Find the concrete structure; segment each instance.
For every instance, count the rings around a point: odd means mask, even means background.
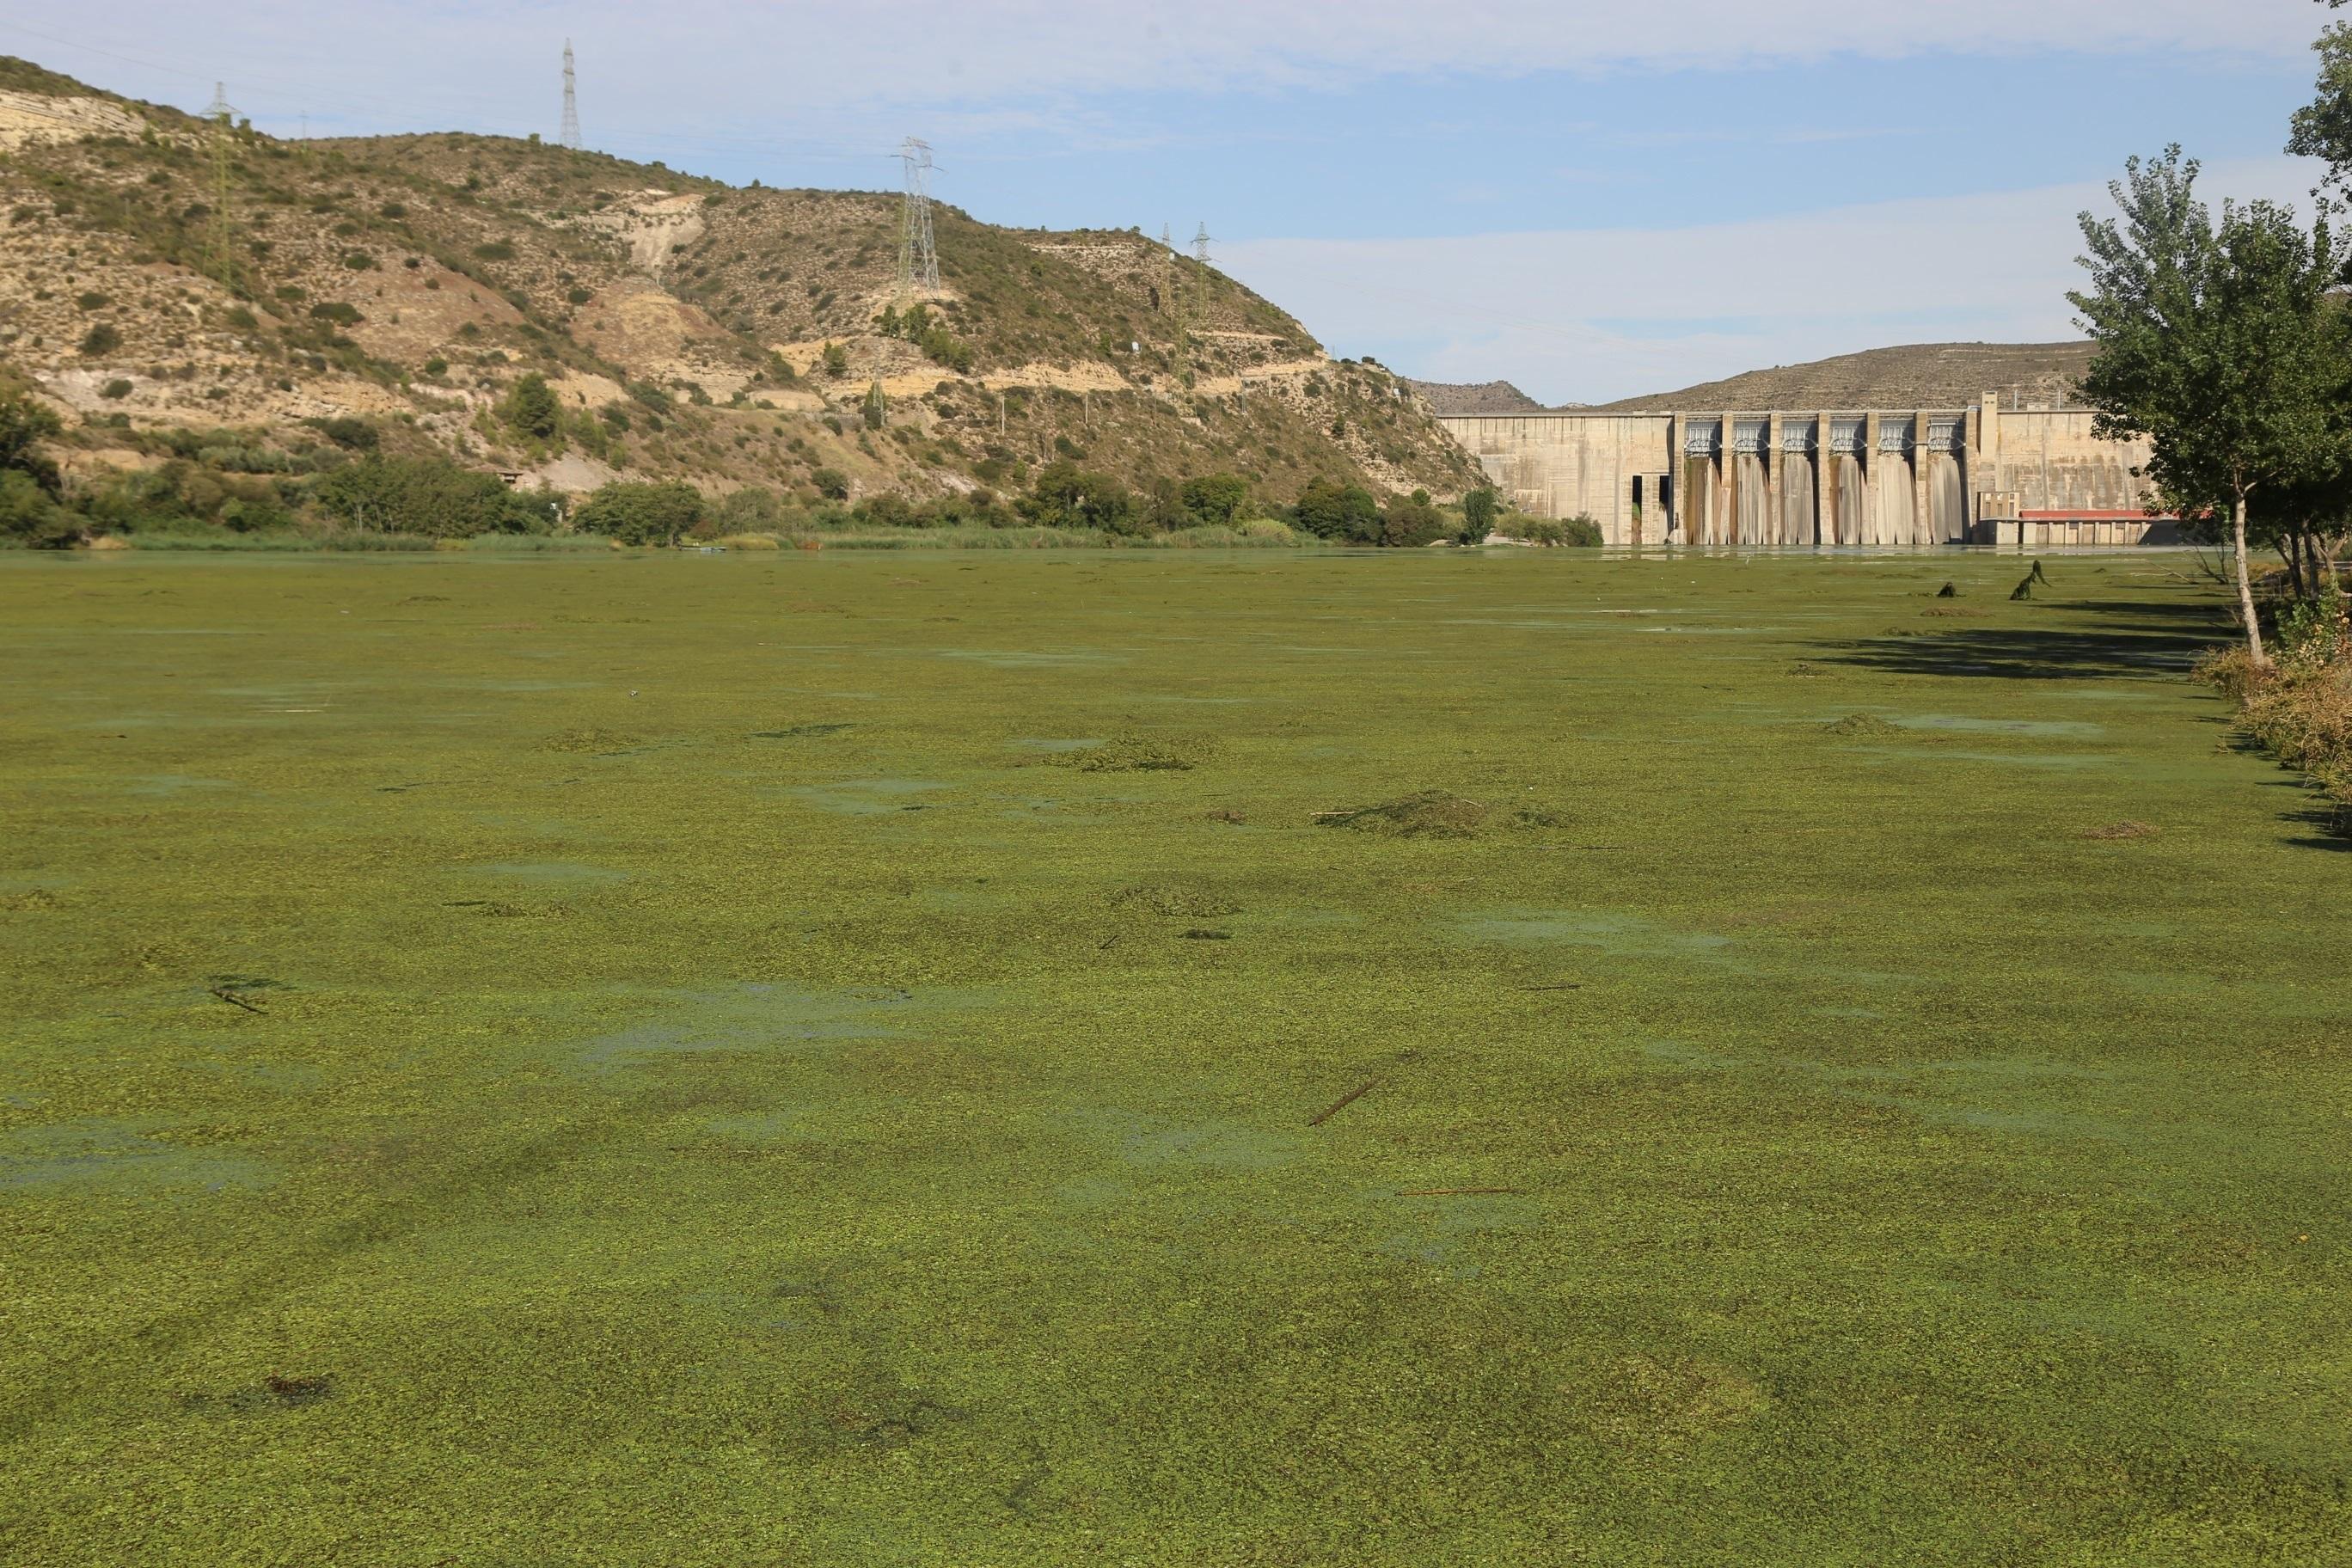
[[[2146,445],[2097,440],[2088,410],[2002,409],[1995,394],[1965,409],[1844,412],[1544,413],[1442,416],[1439,422],[1483,464],[1492,483],[1522,511],[1545,518],[1591,516],[1609,543],[1811,547],[2009,543],[2037,547],[2155,543],[2178,538],[2173,521],[2147,514]]]

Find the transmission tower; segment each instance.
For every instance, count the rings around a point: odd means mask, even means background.
[[[576,88],[573,52],[571,40],[566,38],[562,58],[562,110],[560,143],[568,150],[577,151],[582,148],[583,142],[576,104]]]
[[[1192,243],[1196,260],[1203,266],[1209,265],[1211,259],[1209,247],[1212,241],[1203,219],[1199,225]]]
[[[234,265],[230,252],[229,198],[232,156],[232,123],[236,111],[226,99],[225,84],[216,82],[215,97],[205,111],[205,117],[212,122],[213,196],[205,252],[205,271],[226,286],[234,286]]]
[[[940,285],[928,184],[932,166],[931,150],[926,142],[911,137],[903,142],[898,152],[904,167],[904,195],[898,289],[902,301],[918,291],[937,292]]]

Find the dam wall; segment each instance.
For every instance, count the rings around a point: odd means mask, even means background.
[[[1440,416],[1440,423],[1481,463],[1491,483],[1522,512],[1544,518],[1591,517],[1610,544],[1911,547],[1964,543],[2020,543],[2034,547],[2168,542],[2179,537],[2174,520],[2147,514],[2154,496],[2141,475],[2149,455],[2144,443],[2100,440],[2086,409],[2003,409],[1996,394],[1961,409],[1626,413],[1552,412]]]

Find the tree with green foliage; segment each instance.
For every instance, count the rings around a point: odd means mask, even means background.
[[[62,423],[53,410],[25,394],[0,395],[0,470],[24,474],[38,488],[54,498],[61,485],[57,465],[37,450],[38,442],[55,438],[61,433]]]
[[[498,416],[504,423],[523,435],[541,440],[551,439],[561,430],[562,409],[559,399],[543,374],[533,370],[519,378],[498,407]]]
[[[309,493],[312,504],[328,516],[355,530],[459,539],[494,532],[523,533],[544,531],[550,521],[543,505],[508,486],[499,476],[466,469],[438,458],[391,458],[371,455],[320,477]]]
[[[580,531],[604,535],[626,544],[671,545],[702,524],[706,507],[700,492],[681,480],[657,482],[615,481],[597,489],[574,515],[573,523]]]
[[[848,354],[845,347],[838,343],[827,342],[822,351],[822,363],[826,375],[834,380],[846,377],[849,371]]]
[[[839,469],[829,467],[820,467],[812,470],[810,482],[823,497],[835,501],[847,500],[851,491],[851,482],[847,476]]]
[[[18,468],[0,468],[0,539],[33,548],[62,548],[80,542],[85,532],[84,521],[63,506],[32,475]]]
[[[1014,503],[1023,517],[1039,526],[1077,530],[1093,529],[1121,534],[1137,531],[1142,521],[1136,497],[1115,479],[1080,470],[1073,462],[1059,460],[1037,471],[1030,492]]]
[[[1493,488],[1483,487],[1465,492],[1462,501],[1464,518],[1461,542],[1470,546],[1481,543],[1494,530],[1499,511],[1499,499]]]
[[[2106,439],[2147,438],[2152,453],[2147,471],[2163,499],[2185,516],[2226,515],[2230,520],[2239,605],[2253,665],[2266,665],[2248,566],[2249,502],[2258,491],[2307,482],[2346,466],[2348,425],[2343,314],[2326,299],[2347,258],[2324,212],[2306,234],[2290,207],[2264,201],[2224,205],[2218,223],[2192,191],[2199,166],[2175,146],[2155,162],[2128,161],[2125,179],[2109,186],[2124,221],[2081,215],[2090,286],[2068,295],[2099,352],[2083,383],[2082,397],[2098,411],[2094,431]]]
[[[2352,24],[2338,22],[2327,26],[2312,47],[2321,61],[2312,102],[2293,114],[2286,150],[2290,154],[2321,159],[2328,164],[2327,183],[2347,193],[2352,193]],[[2326,0],[2331,9],[2342,7],[2346,0]]]
[[[1428,491],[1417,489],[1410,495],[1391,497],[1383,517],[1379,542],[1389,548],[1421,548],[1445,538],[1447,530],[1444,517],[1432,503]]]
[[[1249,513],[1250,486],[1246,479],[1229,473],[1219,473],[1186,480],[1181,489],[1181,506],[1192,520],[1202,524],[1233,526]]]
[[[1381,536],[1382,522],[1379,500],[1362,487],[1318,479],[1306,486],[1293,511],[1297,526],[1321,539],[1358,543],[1375,543]]]
[[[113,324],[102,321],[90,328],[79,345],[79,351],[84,357],[100,357],[111,353],[121,347],[122,341],[121,333]]]

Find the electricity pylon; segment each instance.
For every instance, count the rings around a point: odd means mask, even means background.
[[[229,200],[232,153],[232,121],[236,111],[226,99],[225,84],[216,82],[215,97],[205,111],[205,117],[212,122],[213,198],[207,228],[204,269],[225,286],[234,287],[235,267],[230,252]]]
[[[576,89],[573,51],[571,40],[566,38],[562,58],[562,108],[560,143],[568,150],[579,151],[583,143],[576,105]]]
[[[909,137],[903,142],[898,153],[904,167],[904,193],[898,272],[898,295],[902,304],[917,292],[935,293],[941,288],[928,187],[929,177],[933,166],[929,145],[919,139]]]

